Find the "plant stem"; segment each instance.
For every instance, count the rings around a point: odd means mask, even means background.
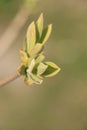
[[[6,78],[2,80],[0,80],[0,87],[2,87],[6,85],[12,81],[18,78],[19,76],[20,78],[20,76],[17,72],[12,74]]]

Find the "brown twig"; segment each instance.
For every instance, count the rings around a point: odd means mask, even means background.
[[[17,73],[14,73],[12,74],[6,78],[2,80],[0,80],[0,88],[4,86],[14,80],[18,78],[19,77],[21,76]]]

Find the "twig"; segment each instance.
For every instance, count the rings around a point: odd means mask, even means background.
[[[6,85],[12,81],[18,78],[19,77],[21,76],[17,73],[13,73],[15,74],[12,74],[6,78],[2,80],[0,80],[0,88]]]

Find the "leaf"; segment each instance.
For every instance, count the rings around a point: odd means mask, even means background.
[[[37,84],[41,84],[43,81],[41,78],[36,75],[32,73],[28,73],[26,79],[25,77],[25,81],[28,85],[32,85],[33,83]]]
[[[43,64],[45,63],[40,63],[37,68],[37,75],[42,75],[46,70],[48,66],[49,65]]]
[[[29,63],[28,67],[27,72],[28,73],[30,74],[32,71],[35,65],[35,59],[34,59]]]
[[[20,50],[21,60],[21,61],[23,64],[27,64],[29,60],[29,59],[26,52],[22,50]]]
[[[36,64],[42,62],[45,58],[46,57],[42,54],[40,54],[36,59]]]
[[[38,76],[31,73],[30,76],[30,77],[33,81],[35,84],[40,84],[44,81],[38,77]]]
[[[43,14],[42,12],[36,23],[38,31],[40,36],[42,35],[43,27]]]
[[[40,40],[40,43],[45,44],[45,43],[48,39],[51,33],[52,29],[52,24],[48,25],[48,27],[44,29]]]
[[[38,54],[41,53],[42,49],[43,51],[43,45],[39,43],[38,42],[30,52],[30,56],[33,56]]]
[[[28,28],[27,33],[27,51],[28,55],[29,53],[33,48],[35,44],[36,39],[36,35],[35,24],[33,21]]]
[[[57,74],[60,70],[60,69],[57,65],[52,62],[45,62],[46,65],[48,65],[48,67],[44,73],[43,72],[42,76],[47,77],[51,77]]]

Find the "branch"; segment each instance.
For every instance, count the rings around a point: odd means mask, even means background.
[[[19,76],[20,78],[20,76],[17,72],[12,74],[6,78],[2,80],[0,80],[0,88],[6,85],[12,81],[18,78]]]

